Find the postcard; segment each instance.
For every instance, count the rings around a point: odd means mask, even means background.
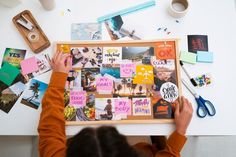
[[[146,85],[144,84],[134,84],[132,80],[132,78],[121,78],[123,79],[118,79],[114,80],[113,95],[113,97],[146,97],[147,89],[146,90]]]
[[[151,102],[150,98],[134,98],[132,99],[133,109],[133,115],[136,116],[147,116],[151,115]]]
[[[114,99],[112,98],[95,98],[95,119],[98,120],[112,120],[114,115],[115,111]]]
[[[197,51],[208,51],[208,39],[207,35],[189,35],[187,36],[188,38],[188,51],[190,52],[197,53]]]
[[[88,121],[95,120],[95,94],[87,94],[86,97],[86,105],[83,107],[77,109],[76,114],[76,120],[79,121]]]
[[[134,77],[133,82],[135,84],[153,84],[154,81],[153,66],[149,65],[137,65],[136,68],[136,73]]]
[[[123,34],[119,32],[123,24],[123,21],[120,15],[119,15],[117,16],[116,16],[104,22],[105,24],[105,26],[112,41],[113,40],[117,40],[126,36],[126,35]]]
[[[40,81],[33,79],[30,81],[29,88],[24,92],[21,102],[22,104],[26,105],[35,109],[39,109],[38,108],[40,105],[44,94],[48,86],[48,85]]]
[[[14,66],[10,64],[7,62],[5,62],[0,70],[0,81],[1,81],[8,86],[10,86],[18,75],[19,73],[20,75],[20,70]]]
[[[154,48],[152,47],[122,47],[122,59],[125,60],[130,60],[134,63],[139,64],[146,64],[150,65],[151,64],[150,60],[153,55],[154,57]]]
[[[19,70],[20,68],[20,63],[23,59],[24,60],[26,52],[26,50],[18,49],[10,48],[6,48],[3,58],[2,65],[2,67],[4,63],[7,62],[12,65],[18,68]]]
[[[47,72],[51,70],[50,61],[49,55],[47,54],[40,54],[36,55],[27,59],[27,60],[22,61],[21,64],[23,72],[27,72],[26,73],[29,79],[33,78]],[[29,66],[27,65],[32,64],[32,66]],[[23,74],[24,76],[24,73]]]
[[[98,47],[73,47],[75,48],[71,48],[72,63],[72,67],[75,68],[85,68],[100,67],[102,63],[102,48]]]
[[[107,74],[113,76],[115,78],[120,78],[120,65],[118,64],[102,64],[102,67],[100,69],[101,71],[100,72],[103,77],[106,73]]]
[[[103,61],[101,61],[105,64],[118,64],[122,62],[122,47],[103,47]]]
[[[66,83],[66,87],[64,88],[69,89],[81,89],[81,70],[79,69],[73,69],[69,71]]]
[[[71,40],[101,40],[102,38],[102,28],[100,23],[73,23],[71,26]]]
[[[98,68],[83,68],[81,71],[81,84],[83,88],[83,90],[84,90],[88,92],[95,92],[96,90],[96,79],[97,75],[100,75],[100,69]]]
[[[7,113],[11,110],[14,105],[23,92],[26,87],[26,85],[21,82],[18,82],[14,84],[13,85],[6,89],[1,92],[2,93],[0,97],[0,109]]]

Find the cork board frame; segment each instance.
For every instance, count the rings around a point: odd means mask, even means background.
[[[178,45],[179,39],[158,39],[156,40],[148,40],[116,41],[75,41],[69,42],[63,41],[55,42],[55,47],[54,52],[61,51],[62,51],[62,47],[66,45],[69,49],[73,47],[153,47],[155,55],[158,50],[159,50],[159,46],[160,44],[165,45],[172,42],[173,46],[175,55],[174,61],[175,59],[176,82],[179,92],[179,96],[178,100],[180,103],[180,99],[179,99],[182,94],[181,81],[180,76],[179,55],[179,49]],[[151,111],[152,115],[150,116],[128,116],[127,119],[121,120],[110,120],[88,121],[66,121],[66,125],[87,125],[118,124],[142,124],[163,123],[173,123],[173,118],[165,119],[154,119],[153,117],[153,111]],[[96,94],[96,98],[99,98],[104,96],[101,94]],[[106,94],[106,97],[112,97],[112,95],[108,96]],[[150,109],[153,110],[153,105]]]

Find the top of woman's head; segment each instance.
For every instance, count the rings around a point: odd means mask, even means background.
[[[127,157],[136,157],[137,155],[135,149],[132,148],[128,143],[125,136],[121,135],[116,129],[116,128],[108,126],[101,126],[103,127],[95,128],[86,128],[82,130],[76,135],[68,140],[67,147],[67,157]]]

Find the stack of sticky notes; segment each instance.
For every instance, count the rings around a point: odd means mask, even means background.
[[[213,53],[212,52],[204,51],[197,51],[197,62],[212,63],[213,61]]]
[[[181,51],[180,56],[180,60],[187,63],[194,64],[197,62],[210,63],[214,62],[213,61],[213,54],[212,52],[204,51],[197,51],[197,53],[188,52],[184,51]]]
[[[191,52],[181,51],[180,56],[180,60],[187,63],[194,64],[196,63],[197,54]]]
[[[35,57],[31,57],[29,58],[24,60],[20,62],[21,67],[22,71],[23,76],[24,75],[34,72],[38,70],[38,66],[37,61]]]

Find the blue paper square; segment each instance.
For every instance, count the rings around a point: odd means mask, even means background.
[[[199,62],[212,63],[213,61],[213,53],[212,52],[204,51],[197,51],[197,62]]]

